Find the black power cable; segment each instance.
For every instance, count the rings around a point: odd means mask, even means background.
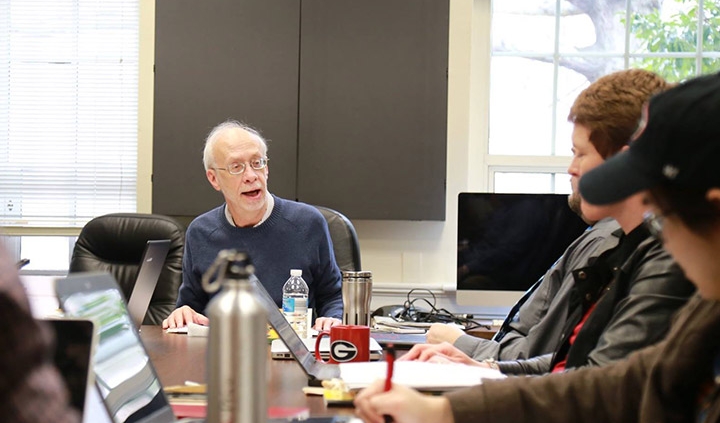
[[[481,327],[490,328],[488,325],[484,325],[472,320],[471,316],[458,316],[443,308],[436,308],[436,296],[428,289],[416,288],[409,291],[407,295],[407,299],[403,305],[404,309],[397,319],[409,321],[428,323],[453,323],[464,326],[466,331]],[[427,298],[421,297],[411,298],[412,294],[417,291],[423,291],[433,298],[431,303]],[[422,302],[430,308],[430,311],[424,311],[416,307],[416,302]]]

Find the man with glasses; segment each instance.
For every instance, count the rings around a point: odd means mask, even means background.
[[[248,253],[255,267],[257,277],[280,307],[282,300],[282,288],[292,269],[300,269],[309,288],[308,305],[316,310],[318,317],[314,326],[319,331],[340,323],[342,314],[341,274],[336,262],[326,221],[317,209],[309,205],[280,198],[269,193],[267,187],[268,171],[267,144],[257,131],[236,121],[226,121],[215,127],[206,138],[203,160],[207,178],[213,188],[222,193],[226,203],[192,220],[187,230],[183,261],[183,277],[176,308],[163,322],[163,328],[184,327],[187,323],[208,324],[208,318],[202,314],[211,298],[201,286],[202,275],[208,270],[222,249],[236,249]]]

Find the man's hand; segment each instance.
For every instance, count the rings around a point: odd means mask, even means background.
[[[395,423],[455,423],[449,401],[445,397],[424,395],[410,388],[394,384],[389,391],[384,392],[384,380],[378,380],[360,392],[354,399],[355,413],[365,423],[384,423],[386,415],[390,415]]]
[[[419,344],[414,346],[404,355],[397,360],[400,361],[413,360],[420,361],[446,362],[450,361],[458,363],[477,366],[481,364],[479,363],[449,343],[442,343],[438,344]]]
[[[183,306],[174,310],[162,323],[162,328],[164,329],[181,327],[185,326],[190,322],[202,325],[209,325],[209,319],[205,316],[196,312],[188,306]]]
[[[438,344],[444,342],[454,344],[457,339],[464,334],[464,331],[457,327],[457,326],[440,323],[436,323],[431,325],[426,335],[427,342],[431,344]]]
[[[338,325],[342,323],[342,321],[336,318],[326,317],[318,317],[315,322],[313,329],[318,331],[329,330],[333,326]]]

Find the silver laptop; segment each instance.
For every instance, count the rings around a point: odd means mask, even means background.
[[[132,320],[137,328],[141,326],[146,314],[161,273],[164,267],[165,260],[169,251],[171,242],[168,238],[164,240],[149,240],[146,245],[134,287],[127,303],[128,310]]]

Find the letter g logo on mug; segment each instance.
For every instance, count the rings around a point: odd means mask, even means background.
[[[336,325],[325,331],[319,332],[315,345],[315,358],[323,362],[320,352],[321,339],[326,336],[330,336],[330,363],[339,363],[357,361],[369,361],[370,328],[368,326],[354,325]]]
[[[358,351],[356,346],[350,342],[343,340],[339,340],[331,343],[330,352],[330,357],[334,360],[338,362],[346,362],[351,361],[358,355]]]

